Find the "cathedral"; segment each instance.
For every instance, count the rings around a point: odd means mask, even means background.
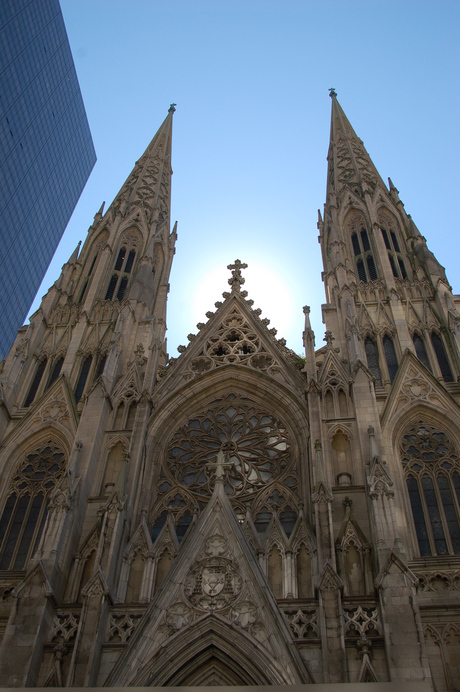
[[[77,247],[27,326],[20,327],[10,352],[0,367],[0,687],[58,687],[307,686],[313,690],[366,690],[460,691],[460,296],[454,296],[444,271],[406,210],[392,181],[386,186],[331,89],[332,105],[326,203],[318,218],[326,301],[321,309],[327,337],[317,350],[306,305],[303,355],[291,352],[244,290],[244,262],[237,259],[229,264],[228,287],[175,359],[168,356],[165,339],[167,298],[177,233],[170,223],[172,130],[174,105],[109,208],[97,211],[83,247]]]

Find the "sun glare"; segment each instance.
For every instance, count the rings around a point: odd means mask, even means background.
[[[242,290],[247,290],[249,298],[254,301],[253,307],[262,309],[262,317],[270,318],[270,328],[275,327],[278,331],[278,338],[285,336],[288,331],[293,318],[293,310],[288,287],[282,276],[271,267],[255,262],[248,263],[248,268],[242,271],[245,281]],[[222,292],[231,290],[228,281],[230,274],[226,268],[219,267],[206,273],[196,288],[193,303],[194,321],[203,321],[207,311],[214,311],[214,302],[223,301]]]

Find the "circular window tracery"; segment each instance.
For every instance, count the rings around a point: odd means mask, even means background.
[[[212,403],[205,411],[188,419],[172,436],[161,468],[158,489],[158,498],[154,512],[155,523],[154,534],[158,532],[158,521],[166,522],[165,511],[177,515],[177,493],[181,498],[181,515],[199,513],[211,495],[215,481],[215,463],[218,453],[222,452],[226,460],[225,489],[240,519],[244,518],[247,509],[259,507],[272,486],[278,501],[272,503],[272,511],[284,516],[289,510],[289,528],[292,524],[292,516],[296,511],[298,483],[291,439],[287,427],[277,418],[247,398],[232,394]]]

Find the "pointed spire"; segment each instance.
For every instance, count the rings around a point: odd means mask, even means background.
[[[332,101],[330,142],[328,157],[328,170],[327,199],[329,203],[337,198],[339,203],[348,189],[361,197],[366,192],[372,193],[377,185],[385,186],[378,172],[370,158],[362,142],[357,136],[338,101],[336,91],[331,88],[330,93]]]
[[[102,218],[105,205],[105,201],[103,201],[101,206],[99,210],[96,213],[94,217],[93,226],[94,228],[99,223]]]
[[[75,249],[70,257],[68,261],[68,264],[73,264],[78,260],[79,252],[81,245],[81,240],[80,240],[77,245]]]
[[[172,128],[173,114],[175,110],[175,104],[171,104],[168,114],[142,156],[136,163],[132,171],[110,207],[113,218],[117,213],[124,217],[142,210],[148,223],[156,223],[159,227],[166,222],[169,228],[171,176]]]

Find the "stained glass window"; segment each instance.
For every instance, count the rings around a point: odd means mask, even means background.
[[[414,344],[417,356],[418,359],[424,364],[427,369],[431,371],[431,367],[426,351],[424,342],[422,338],[418,334],[414,334],[413,339]]]
[[[13,477],[0,521],[0,570],[20,570],[24,569],[38,546],[46,518],[48,497],[51,491],[62,477],[65,469],[65,456],[63,452],[51,439],[46,445],[29,454],[19,466]]]
[[[34,378],[29,389],[29,391],[24,404],[25,407],[29,407],[34,400],[36,395],[42,378],[47,364],[47,360],[45,357],[38,365],[35,374]]]
[[[446,433],[438,427],[419,420],[404,434],[401,444],[401,455],[419,548],[422,556],[433,555],[460,554],[460,511],[459,507],[460,473],[460,460],[456,448]]]
[[[275,512],[289,535],[297,517],[298,489],[296,462],[290,435],[286,425],[275,416],[247,398],[231,394],[226,397],[213,402],[198,414],[185,420],[171,437],[161,469],[158,484],[158,497],[152,516],[153,536],[157,536],[166,519],[165,511],[169,513],[175,524],[179,539],[183,537],[193,517],[204,509],[212,493],[215,483],[215,463],[219,452],[223,453],[225,460],[225,490],[239,519],[243,520],[248,509],[252,512],[257,527],[266,526]]]
[[[368,365],[369,369],[374,376],[376,381],[375,383],[378,387],[382,385],[381,373],[380,369],[378,351],[376,343],[368,336],[365,340],[365,348]]]
[[[443,379],[447,382],[453,382],[453,377],[452,372],[450,367],[444,345],[440,336],[434,332],[431,335],[431,339],[432,343]]]
[[[383,339],[383,346],[390,379],[392,383],[397,373],[398,368],[398,364],[395,350],[393,342],[391,338],[386,335]]]

